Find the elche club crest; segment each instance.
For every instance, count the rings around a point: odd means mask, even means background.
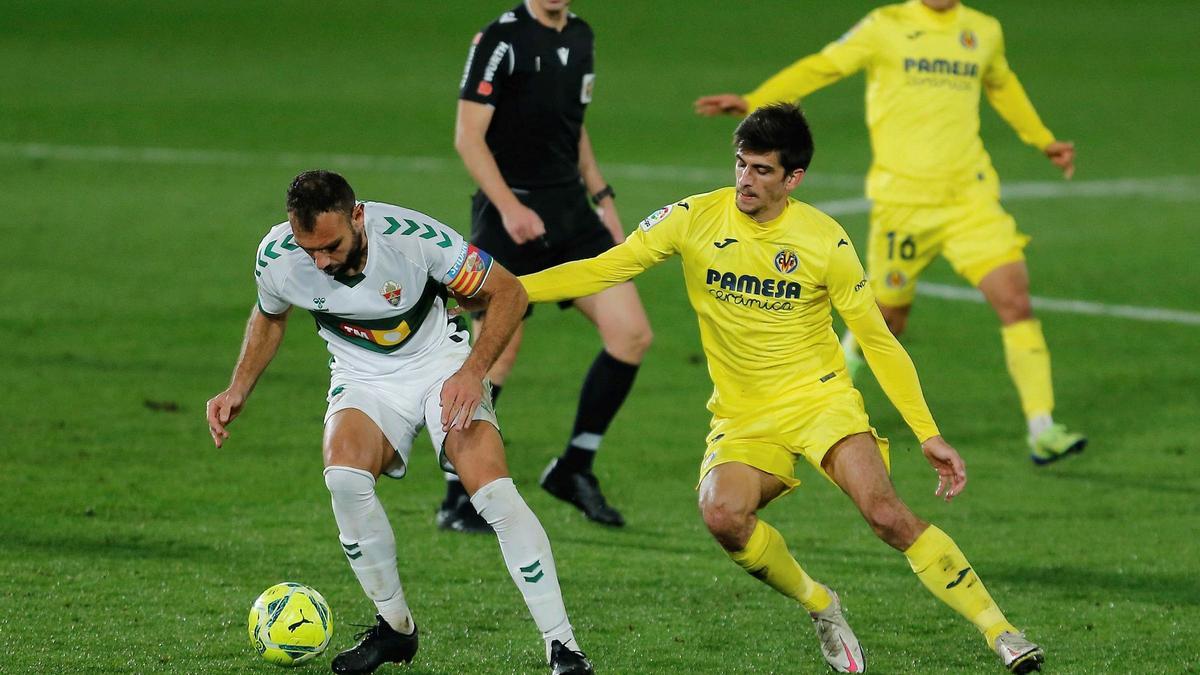
[[[397,306],[401,303],[402,288],[397,282],[388,280],[380,290],[381,296],[393,306]]]
[[[960,44],[965,48],[969,50],[974,50],[977,46],[977,38],[973,31],[964,29],[960,34]]]
[[[794,250],[790,249],[781,249],[776,255],[774,259],[774,266],[781,274],[790,274],[798,268],[799,263],[798,256]]]

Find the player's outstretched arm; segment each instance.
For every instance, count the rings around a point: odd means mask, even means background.
[[[889,330],[877,307],[871,306],[855,316],[842,313],[846,324],[860,344],[864,357],[884,392],[922,443],[940,433],[926,404],[916,370],[910,357]]]
[[[471,353],[458,371],[444,383],[441,392],[442,421],[443,430],[465,429],[470,426],[473,415],[483,396],[483,379],[510,340],[525,313],[528,303],[528,297],[521,283],[499,263],[493,262],[483,285],[470,299],[470,305],[487,309],[487,319],[475,340]]]
[[[1053,134],[1045,125],[1036,111],[1023,86],[1007,62],[1002,37],[1000,45],[987,65],[983,77],[984,90],[989,102],[996,111],[1017,133],[1022,141],[1041,150],[1053,164],[1061,170],[1065,179],[1071,180],[1074,173],[1075,146],[1073,142],[1056,140]]]
[[[519,280],[524,287],[531,303],[564,301],[591,295],[631,279],[647,269],[654,262],[645,262],[638,252],[643,245],[638,237],[632,237],[594,258],[569,262],[533,274],[520,276]]]
[[[737,116],[745,116],[749,111],[749,103],[741,95],[730,93],[702,96],[695,101],[694,108],[697,114],[703,116],[714,116],[722,114]]]
[[[775,102],[794,102],[819,89],[838,81],[854,70],[844,71],[841,65],[822,52],[804,57],[769,78],[752,92],[742,95],[728,93],[699,97],[694,104],[695,113],[704,116],[727,115],[744,116],[756,108]]]
[[[242,346],[229,387],[208,401],[206,407],[208,426],[215,445],[220,448],[228,435],[227,426],[237,417],[259,378],[277,351],[285,333],[288,311],[278,315],[265,314],[256,305],[252,310],[247,326]]]

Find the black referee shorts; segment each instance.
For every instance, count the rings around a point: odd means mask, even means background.
[[[590,204],[585,187],[579,182],[530,190],[514,188],[514,193],[523,204],[537,213],[545,224],[546,236],[518,246],[504,229],[499,211],[481,191],[477,191],[472,197],[471,243],[488,253],[516,276],[534,273],[566,262],[594,257],[614,246],[615,241]],[[558,303],[563,308],[571,306],[571,300]]]

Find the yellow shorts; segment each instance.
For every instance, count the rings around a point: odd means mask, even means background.
[[[888,306],[905,306],[913,303],[918,275],[940,254],[944,255],[955,271],[975,286],[990,272],[1003,265],[1024,260],[1023,249],[1030,238],[1017,230],[1015,220],[1003,209],[998,201],[989,197],[981,197],[970,201],[943,205],[914,205],[877,202],[871,207],[868,249],[868,271],[873,290],[879,303]]]
[[[812,387],[810,391],[756,409],[753,413],[731,418],[714,416],[707,442],[707,449],[700,468],[697,486],[712,469],[723,464],[734,462],[745,464],[777,477],[787,486],[780,496],[793,491],[802,482],[794,476],[797,457],[802,456],[819,472],[829,479],[821,464],[829,449],[844,437],[868,431],[875,437],[885,464],[890,471],[889,443],[870,425],[861,394],[844,379],[840,378]]]

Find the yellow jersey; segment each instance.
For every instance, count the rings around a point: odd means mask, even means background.
[[[815,388],[833,378],[848,378],[840,342],[832,326],[832,308],[836,308],[859,340],[868,362],[887,395],[922,442],[938,432],[925,403],[912,361],[886,327],[851,241],[838,222],[806,203],[790,199],[782,215],[766,223],[757,222],[737,209],[735,188],[726,188],[671,203],[644,219],[626,241],[593,258],[563,264],[535,274],[519,277],[533,302],[559,301],[589,295],[631,278],[672,255],[681,256],[688,298],[699,320],[700,335],[714,389],[708,407],[716,416],[730,418],[813,392]]]
[[[772,102],[797,100],[820,88],[865,68],[867,77],[866,114],[874,160],[867,178],[867,197],[877,201],[917,204],[946,204],[984,196],[999,198],[998,179],[979,135],[979,104],[981,88],[994,108],[1025,142],[1042,150],[1055,140],[1053,134],[1045,127],[1006,59],[1001,25],[995,18],[961,5],[942,13],[930,9],[918,0],[878,8],[819,53],[801,59],[744,96],[753,109]]]

